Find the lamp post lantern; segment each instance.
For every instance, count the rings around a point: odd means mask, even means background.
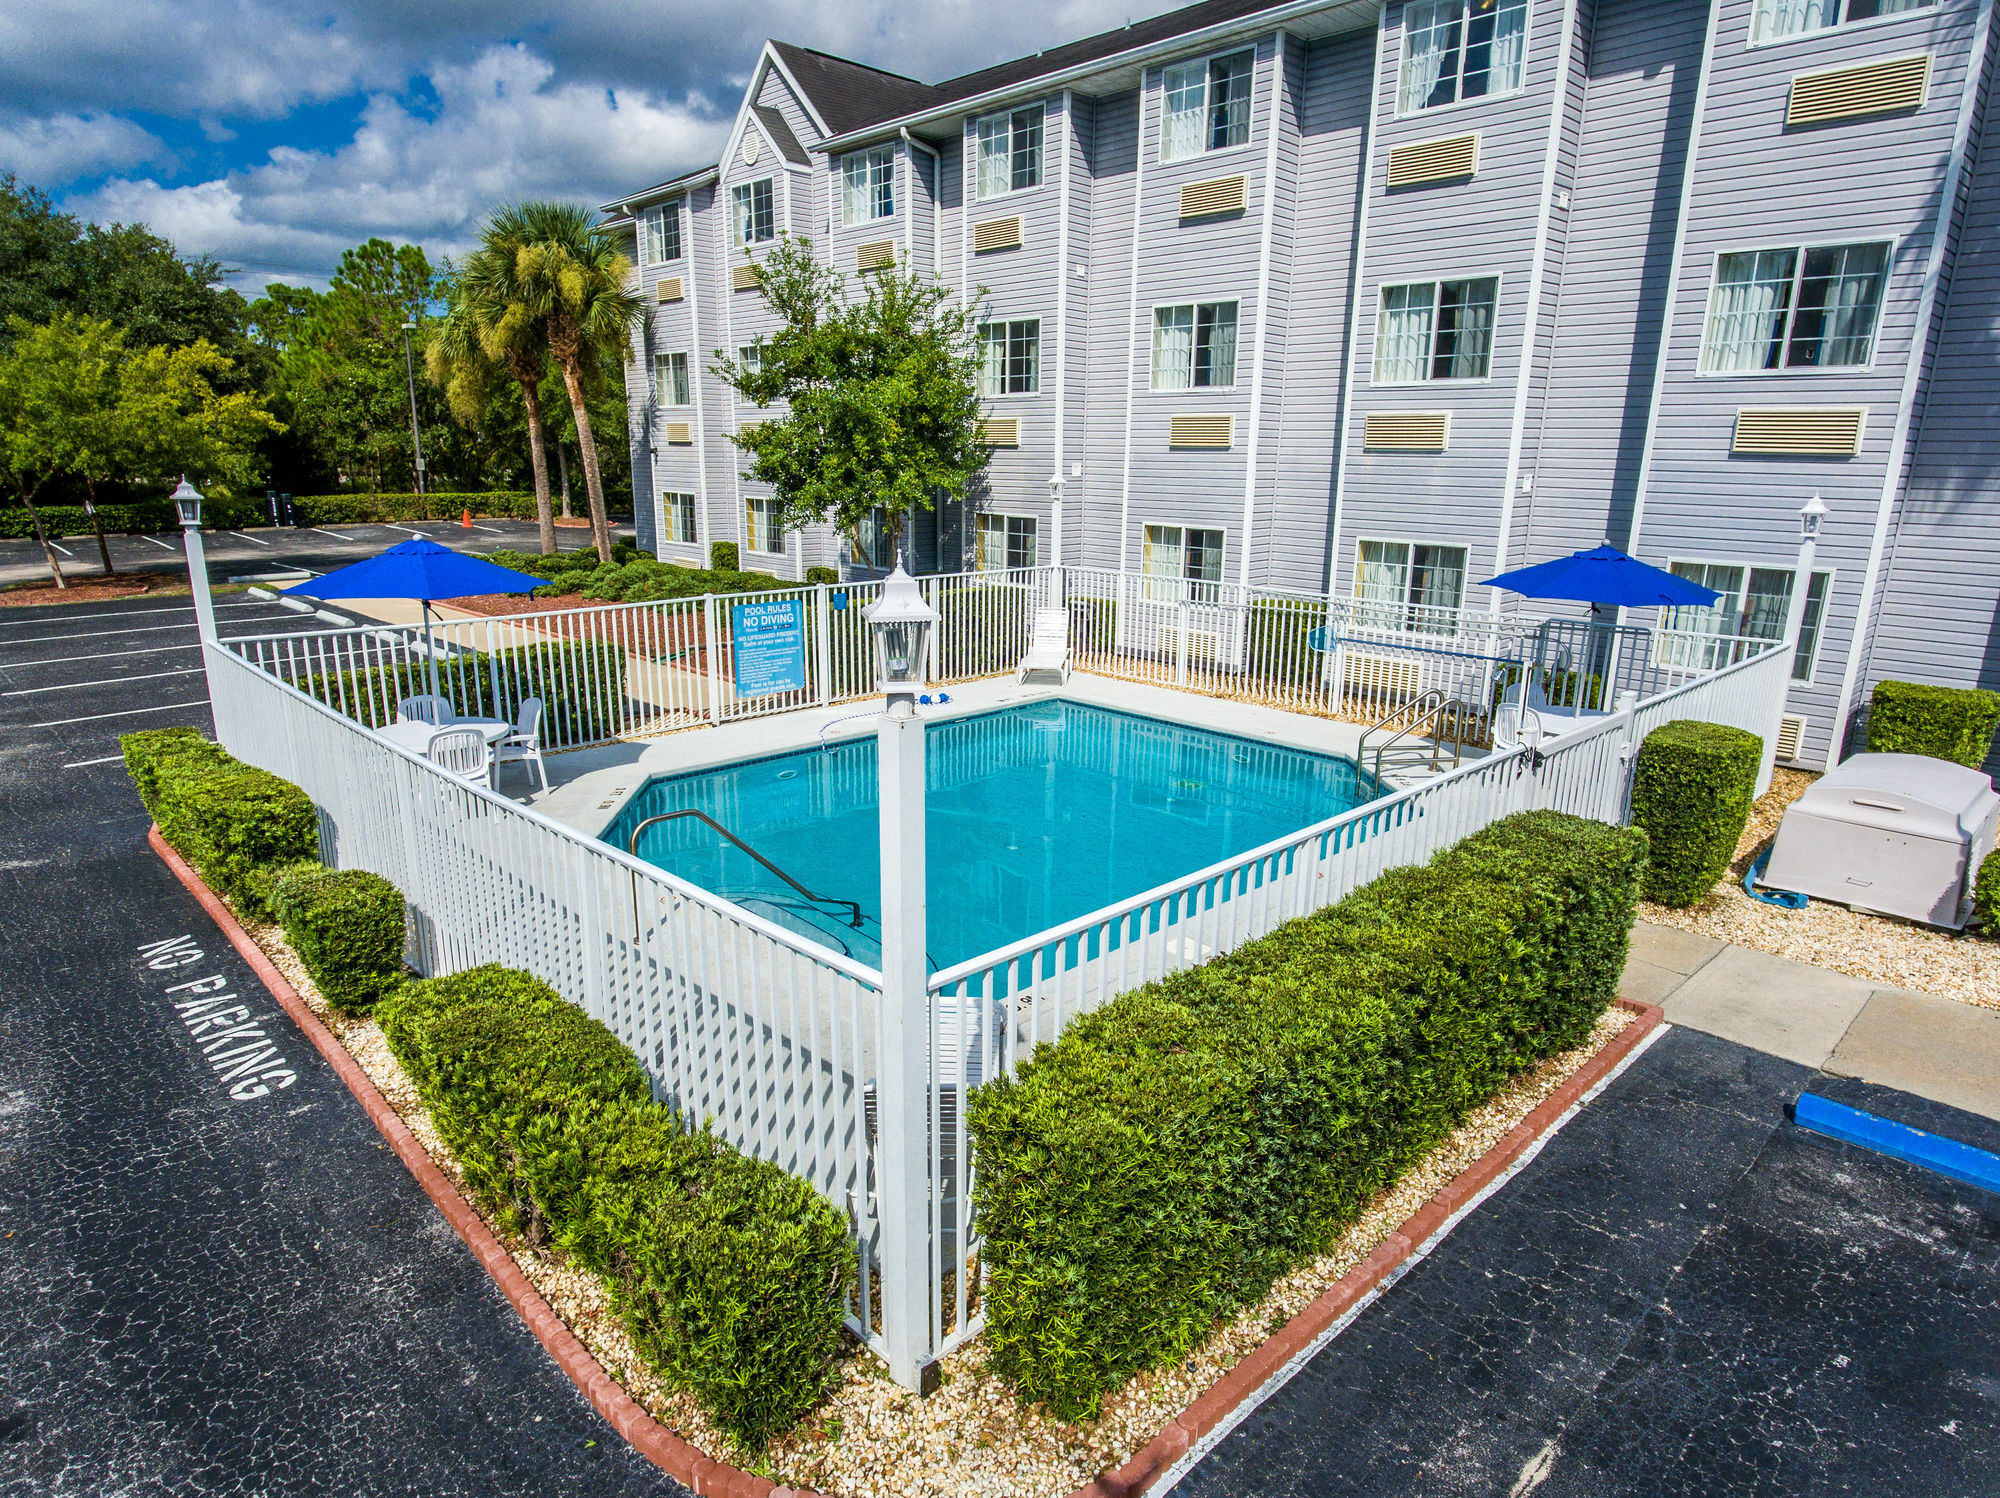
[[[916,694],[924,683],[931,632],[939,620],[899,555],[877,601],[863,612],[872,636],[878,681],[888,703],[877,729],[882,938],[877,1081],[877,1182],[881,1212],[883,1325],[891,1376],[901,1385],[922,1391],[929,1362],[929,1156],[927,1092],[931,1068],[927,949],[924,722],[916,715]]]
[[[422,453],[414,379],[410,334],[418,328],[414,321],[404,321],[401,325],[404,337],[406,356],[406,373],[408,384],[412,424],[415,487],[419,497],[425,493],[424,461]]]
[[[193,604],[196,612],[199,638],[205,644],[216,639],[216,627],[204,548],[200,530],[203,495],[183,477],[172,496],[182,529]]]
[[[1818,493],[1814,493],[1798,513],[1800,529],[1800,547],[1788,604],[1784,641],[1794,652],[1794,660],[1802,631],[1804,611],[1811,585],[1817,543],[1823,521],[1829,510]]]

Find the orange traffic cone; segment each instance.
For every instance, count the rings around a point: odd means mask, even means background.
[[[461,526],[468,529],[472,526],[469,507],[463,510]]]

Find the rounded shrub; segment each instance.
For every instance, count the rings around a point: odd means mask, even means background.
[[[840,580],[838,569],[831,567],[815,565],[806,568],[804,581],[811,585],[831,585],[838,584]]]
[[[740,570],[740,555],[738,546],[735,542],[718,541],[711,543],[709,551],[711,570],[719,572],[735,572]]]
[[[315,863],[294,866],[273,881],[268,903],[290,943],[325,998],[340,1014],[363,1016],[402,981],[406,915],[401,892],[385,878],[362,869],[334,870]]]
[[[1975,879],[1972,923],[1988,938],[2000,941],[2000,853],[1989,852],[1982,861]]]
[[[1945,759],[1977,770],[1990,754],[2000,721],[2000,693],[1981,689],[1960,689],[1889,680],[1878,682],[1871,696],[1867,727],[1869,752],[1909,753]]]
[[[1726,871],[1750,813],[1763,746],[1759,736],[1723,725],[1682,719],[1662,726],[1647,735],[1638,752],[1632,791],[1632,821],[1646,832],[1650,842],[1645,897],[1662,905],[1685,907],[1705,897]]]

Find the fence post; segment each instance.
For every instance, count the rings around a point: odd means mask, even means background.
[[[816,585],[814,601],[815,615],[815,662],[818,684],[816,704],[825,705],[832,699],[832,656],[830,614],[830,588],[825,583]]]
[[[1614,710],[1623,720],[1619,733],[1622,742],[1617,756],[1618,772],[1607,778],[1605,793],[1608,801],[1601,819],[1615,826],[1623,826],[1628,819],[1630,785],[1639,745],[1636,739],[1638,691],[1629,689],[1618,693]]]
[[[720,676],[722,643],[718,622],[717,597],[713,594],[704,594],[703,598],[704,614],[704,653],[707,666],[707,716],[713,726],[721,723],[721,680]]]

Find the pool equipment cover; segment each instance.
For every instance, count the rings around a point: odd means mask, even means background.
[[[2000,817],[2000,798],[1984,773],[1923,755],[1863,753],[1845,761],[1810,787],[1786,812],[1762,881],[1768,885],[1877,912],[1961,930],[1970,914],[1971,885],[1980,860],[1992,850]]]

